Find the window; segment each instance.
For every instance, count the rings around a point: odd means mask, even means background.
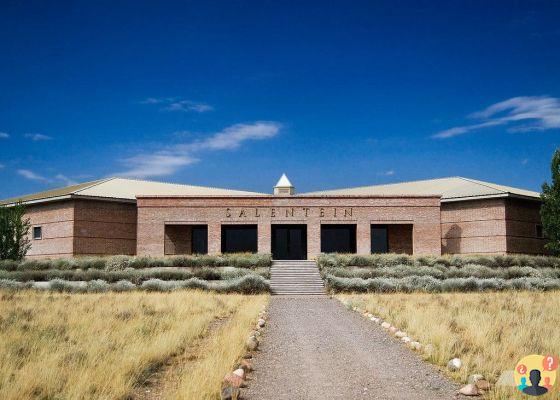
[[[536,234],[537,238],[543,238],[545,237],[544,234],[543,226],[539,224],[537,224],[536,227]]]
[[[326,253],[356,253],[356,224],[321,224],[321,252]]]
[[[257,253],[258,249],[257,229],[257,225],[222,225],[221,230],[221,247],[222,253],[240,253],[242,252]]]
[[[375,254],[376,253],[389,253],[388,234],[388,229],[387,225],[371,225],[371,252]]]
[[[35,226],[37,227],[33,227],[33,239],[36,240],[41,240],[42,238],[42,227],[40,226]]]

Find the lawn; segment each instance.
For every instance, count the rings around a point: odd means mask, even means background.
[[[527,354],[560,354],[560,291],[546,292],[455,293],[439,294],[413,293],[409,294],[349,294],[336,296],[342,300],[348,300],[404,330],[416,340],[433,346],[433,351],[423,352],[423,357],[430,362],[444,367],[451,358],[458,357],[463,361],[463,366],[458,372],[446,372],[459,382],[466,383],[470,374],[483,373],[493,384],[504,370],[514,370],[517,361]],[[520,399],[528,397],[513,389],[509,390],[493,389],[486,398],[495,400]],[[539,398],[550,399],[559,397],[559,386],[558,381],[553,392]]]
[[[187,351],[194,355],[188,369],[180,372],[177,385],[171,385],[164,398],[177,399],[211,399],[219,397],[221,380],[243,353],[246,339],[268,297],[264,295],[252,296],[219,294],[197,291],[177,291],[169,293],[150,293],[138,291],[123,293],[83,294],[65,294],[28,291],[9,292],[4,290],[0,295],[0,400],[48,399],[130,399],[148,376],[169,361]]]

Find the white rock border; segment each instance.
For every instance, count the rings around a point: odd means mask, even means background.
[[[237,364],[237,368],[223,377],[220,395],[221,399],[237,398],[234,395],[239,397],[239,391],[241,387],[245,387],[245,384],[248,374],[253,371],[253,365],[251,361],[253,353],[257,351],[260,343],[259,338],[262,334],[262,332],[266,325],[268,317],[267,306],[263,305],[262,309],[259,313],[255,323],[255,327],[249,336],[246,342],[246,350],[247,352]]]

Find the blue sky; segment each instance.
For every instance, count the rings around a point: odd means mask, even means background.
[[[559,141],[560,119],[560,3],[552,1],[502,2],[474,1],[423,2],[388,1],[320,2],[244,1],[166,2],[7,1],[0,4],[0,194],[2,198],[114,175],[269,192],[282,172],[286,172],[299,191],[354,186],[458,175],[537,190],[549,176],[549,160]]]

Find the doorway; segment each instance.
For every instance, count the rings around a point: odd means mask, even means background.
[[[303,260],[307,259],[307,225],[295,225],[277,224],[271,226],[271,244],[273,259],[280,260]]]

